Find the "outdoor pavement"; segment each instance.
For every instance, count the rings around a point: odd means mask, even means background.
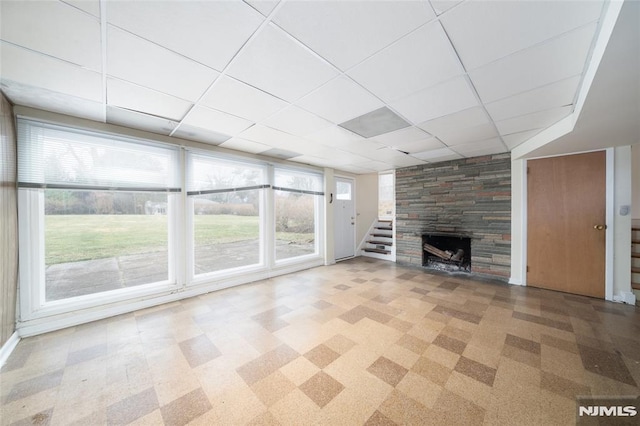
[[[50,265],[46,269],[46,300],[51,301],[125,288],[166,280],[168,275],[168,267],[167,250],[157,252]],[[259,263],[259,240],[254,240],[197,247],[195,255],[195,274],[211,272]],[[313,253],[314,249],[313,243],[303,244],[292,244],[285,241],[276,241],[276,254],[277,260]]]

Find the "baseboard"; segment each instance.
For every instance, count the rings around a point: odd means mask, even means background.
[[[18,333],[14,332],[0,349],[0,369],[4,365],[13,351],[16,347],[20,340]]]

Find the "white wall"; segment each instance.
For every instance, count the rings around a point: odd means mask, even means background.
[[[526,241],[525,237],[526,231],[526,160],[513,160],[511,166],[511,183],[512,187],[511,212],[511,275],[509,281],[510,284],[523,285],[526,283]]]
[[[356,246],[358,246],[367,235],[367,232],[371,225],[378,217],[378,173],[359,175],[356,178]]]
[[[631,178],[632,180],[631,184],[632,196],[632,219],[640,220],[640,143],[631,147],[631,162],[632,174]]]
[[[631,212],[624,215],[620,209],[631,206],[632,192],[632,146],[614,148],[613,205],[613,266],[612,270],[613,288],[613,299],[620,297],[625,293],[631,292],[631,228],[632,216]]]

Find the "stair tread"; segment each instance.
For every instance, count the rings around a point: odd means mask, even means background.
[[[383,230],[387,230],[392,231],[393,229],[392,227],[376,226],[375,229]]]
[[[640,283],[632,283],[631,285],[632,289],[636,290],[640,290]]]
[[[632,240],[632,244],[640,244],[640,240]]]
[[[632,253],[631,256],[633,258],[640,258],[640,253]]]
[[[364,251],[367,252],[372,252],[382,254],[389,254],[392,252],[389,250],[373,248],[365,248]]]
[[[631,270],[632,273],[640,273],[640,267],[632,267]]]
[[[370,244],[377,245],[381,245],[392,246],[393,244],[392,242],[386,241],[372,240],[368,240],[370,241],[366,241]]]

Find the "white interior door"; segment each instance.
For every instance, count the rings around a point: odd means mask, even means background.
[[[355,207],[354,180],[347,178],[339,178],[335,178],[336,186],[334,201],[334,253],[337,260],[355,256]]]

